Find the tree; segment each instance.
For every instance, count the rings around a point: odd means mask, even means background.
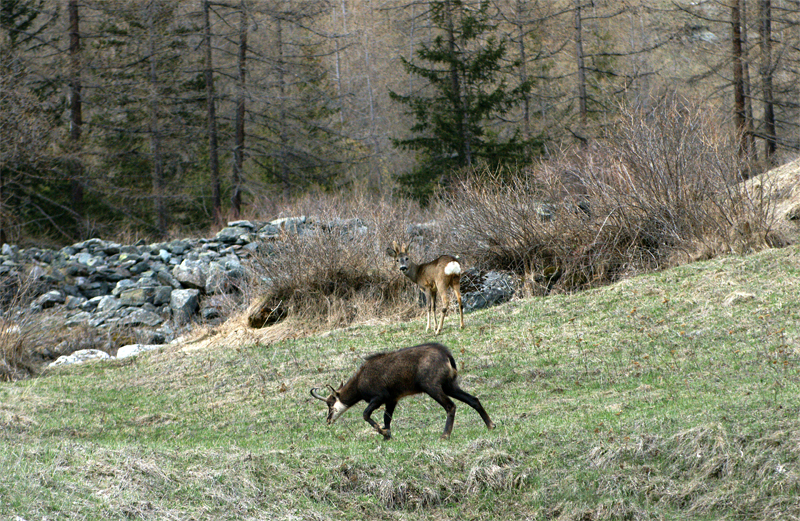
[[[764,130],[764,147],[765,160],[769,163],[776,150],[776,142],[775,105],[773,84],[774,68],[772,60],[772,9],[770,0],[760,0],[760,22],[759,26],[761,58],[760,71],[762,86]]]
[[[209,166],[212,190],[212,201],[214,221],[217,225],[221,224],[221,213],[222,215],[220,173],[218,153],[218,139],[216,109],[216,94],[214,82],[214,71],[212,47],[212,40],[210,14],[210,0],[202,0],[203,26],[204,67],[204,79],[206,91],[207,113],[207,132],[209,144]]]
[[[234,219],[238,219],[241,213],[242,195],[243,169],[245,153],[245,135],[246,102],[248,34],[248,9],[246,0],[240,0],[239,11],[239,30],[237,50],[237,85],[235,102],[236,108],[234,126],[235,130],[234,141],[234,159],[232,173],[232,184],[231,207]]]
[[[46,152],[54,116],[47,111],[41,100],[51,92],[51,86],[31,72],[35,50],[47,40],[43,34],[53,18],[44,16],[44,0],[8,0],[0,3],[0,244],[9,241],[13,235],[11,229],[19,230],[43,222],[52,223],[54,228],[66,236],[72,235],[57,224],[59,220],[53,216],[68,211],[66,198],[60,197],[58,181],[43,173],[49,170],[51,159]]]
[[[323,3],[307,0],[298,0],[290,2],[280,1],[262,8],[269,41],[260,55],[261,63],[252,69],[249,91],[258,105],[248,113],[258,131],[251,132],[248,136],[250,158],[254,164],[252,176],[266,182],[268,189],[280,189],[284,195],[300,193],[311,188],[332,189],[338,187],[343,173],[343,165],[347,162],[345,141],[337,128],[339,122],[334,89],[320,60],[326,55],[314,25],[327,8]]]
[[[516,64],[503,62],[506,55],[506,39],[495,37],[488,13],[489,2],[481,1],[477,7],[460,0],[444,0],[431,3],[432,20],[439,33],[430,44],[421,43],[415,52],[421,64],[401,58],[407,73],[426,79],[429,89],[405,95],[390,92],[391,98],[406,107],[417,122],[410,129],[414,136],[392,140],[396,147],[418,151],[419,164],[415,170],[399,178],[412,195],[424,199],[434,191],[438,183],[459,169],[484,162],[493,167],[506,163],[519,164],[524,162],[526,144],[517,128],[505,134],[492,125],[510,110],[524,102],[524,94],[530,91],[531,82],[524,82],[513,88],[507,87],[506,78],[511,75]]]

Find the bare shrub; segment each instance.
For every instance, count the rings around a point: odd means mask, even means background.
[[[32,282],[17,273],[13,273],[0,278],[0,323],[0,380],[11,381],[25,377],[30,372],[27,368],[29,357],[29,351],[26,344],[35,323],[31,318],[31,311],[26,311],[34,295]]]
[[[338,327],[387,315],[409,316],[419,312],[413,288],[393,269],[384,252],[386,245],[407,235],[406,226],[422,213],[418,206],[405,202],[370,201],[366,199],[329,196],[302,202],[292,211],[299,213],[313,212],[311,230],[300,234],[288,233],[275,242],[265,245],[265,252],[253,262],[254,281],[250,286],[251,299],[258,297],[260,306],[279,317],[287,315],[297,317],[312,325]]]
[[[649,107],[631,108],[624,112],[620,124],[609,140],[609,156],[616,161],[598,178],[591,169],[586,172],[598,198],[605,200],[626,212],[627,222],[637,222],[636,232],[649,251],[657,250],[673,263],[726,253],[743,253],[777,245],[783,241],[773,232],[774,219],[772,202],[743,182],[749,166],[739,155],[738,142],[731,130],[720,123],[721,117],[704,106],[695,105],[668,95]],[[684,254],[683,260],[673,257]]]
[[[443,217],[443,228],[451,231],[446,247],[486,268],[509,269],[523,276],[534,292],[547,292],[555,286],[570,289],[606,283],[624,276],[729,252],[746,252],[783,243],[772,230],[773,217],[769,201],[740,183],[746,164],[739,159],[736,140],[721,127],[713,113],[668,96],[647,107],[628,107],[607,138],[587,148],[563,154],[557,158],[512,175],[484,171],[462,177],[437,203]]]

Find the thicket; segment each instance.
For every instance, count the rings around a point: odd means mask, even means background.
[[[443,225],[449,232],[444,247],[484,268],[507,269],[518,273],[534,289],[548,291],[556,286],[568,290],[597,286],[627,276],[727,253],[745,253],[783,244],[784,240],[774,229],[773,207],[761,190],[755,191],[742,182],[749,166],[738,152],[736,138],[724,132],[716,122],[719,116],[700,106],[668,96],[646,106],[622,108],[620,120],[608,130],[605,139],[519,172],[464,176],[454,190],[442,196],[440,203]]]

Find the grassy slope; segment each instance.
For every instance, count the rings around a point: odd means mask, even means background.
[[[424,318],[409,324],[355,328],[269,346],[232,346],[223,350],[184,352],[176,348],[130,360],[57,369],[35,380],[0,386],[0,519],[125,519],[759,519],[800,517],[800,387],[798,382],[800,249],[795,247],[744,257],[728,257],[637,278],[595,291],[516,302],[466,316],[466,330],[455,330],[452,316],[439,340],[450,346],[459,364],[463,387],[479,397],[499,428],[487,432],[475,411],[460,405],[451,441],[439,441],[445,412],[428,397],[409,398],[399,404],[393,424],[394,439],[386,443],[362,421],[360,405],[331,427],[325,426],[323,405],[308,396],[309,387],[339,382],[355,370],[364,354],[424,342]]]

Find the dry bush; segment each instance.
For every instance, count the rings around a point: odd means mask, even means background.
[[[28,374],[29,351],[26,346],[33,323],[30,311],[26,311],[35,293],[30,279],[24,279],[17,274],[13,273],[0,278],[0,381],[12,381],[22,378]]]
[[[594,197],[621,211],[636,237],[649,251],[656,253],[660,264],[666,259],[669,264],[710,257],[724,253],[744,253],[782,244],[782,240],[773,230],[775,220],[772,202],[742,182],[750,166],[739,156],[738,141],[728,127],[720,123],[721,117],[703,106],[690,104],[674,97],[666,96],[649,107],[628,109],[608,143],[609,151],[604,156],[614,160],[602,173],[591,169],[584,170],[587,182],[593,189]]]
[[[419,312],[413,288],[394,267],[385,253],[386,246],[394,240],[406,240],[408,235],[408,223],[417,221],[423,214],[417,205],[406,202],[373,201],[347,196],[328,196],[300,201],[292,211],[296,215],[305,214],[314,226],[302,234],[287,233],[277,241],[265,245],[264,252],[253,261],[250,301],[257,300],[255,309],[266,310],[257,321],[250,320],[253,327],[287,316],[297,317],[313,326],[339,327],[384,316],[410,316]]]
[[[749,191],[741,179],[746,164],[738,158],[736,142],[707,110],[667,97],[646,108],[628,108],[605,140],[512,175],[486,171],[464,177],[438,202],[444,228],[451,231],[446,247],[486,268],[513,270],[523,276],[534,292],[546,292],[556,285],[570,289],[606,283],[625,276],[728,252],[746,252],[783,243],[772,230],[773,218],[769,201]]]

